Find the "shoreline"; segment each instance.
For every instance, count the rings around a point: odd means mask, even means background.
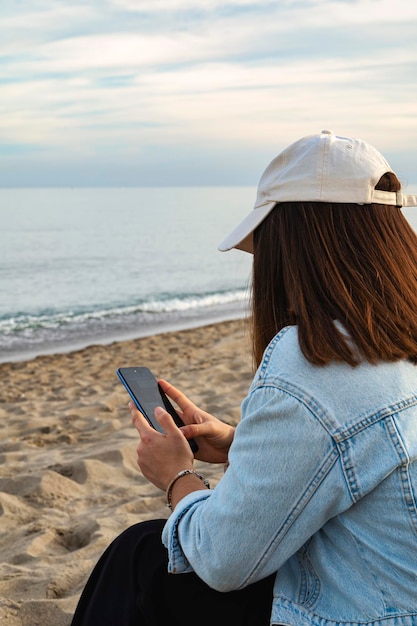
[[[240,406],[252,379],[252,361],[246,320],[238,319],[102,345],[94,345],[70,352],[38,356],[34,359],[0,364],[0,571],[0,622],[13,626],[31,626],[40,622],[45,626],[69,626],[80,593],[94,564],[113,538],[129,526],[142,520],[168,516],[164,494],[145,480],[136,466],[137,433],[131,425],[127,405],[130,398],[117,378],[116,369],[121,366],[147,365],[158,376],[164,377],[177,386],[202,408],[234,425],[240,419]],[[223,473],[223,467],[197,462],[197,467],[215,485]]]
[[[94,329],[87,330],[81,327],[72,329],[72,338],[56,340],[50,339],[38,344],[24,344],[14,349],[0,349],[0,364],[10,362],[20,362],[33,359],[41,355],[60,354],[81,350],[94,345],[110,345],[114,343],[134,340],[170,332],[178,332],[233,320],[246,319],[248,315],[247,304],[236,303],[226,305],[211,307],[203,311],[190,311],[180,317],[160,316],[145,324],[139,324],[134,322],[126,323],[121,327],[118,325],[110,326],[104,330]]]

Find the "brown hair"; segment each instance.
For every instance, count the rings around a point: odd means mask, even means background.
[[[343,361],[355,367],[362,358],[372,363],[408,359],[417,363],[417,236],[398,207],[372,204],[366,205],[307,202],[278,204],[255,231],[252,295],[252,336],[254,361],[258,366],[269,342],[279,330],[288,325],[297,325],[301,350],[306,358],[314,364],[324,365],[332,361]],[[377,189],[394,190],[399,188],[398,180],[392,175],[385,175],[377,185]],[[338,319],[349,333],[354,347],[333,321]]]

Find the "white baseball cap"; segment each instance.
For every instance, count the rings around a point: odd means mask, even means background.
[[[253,232],[278,202],[310,202],[371,204],[372,203],[396,206],[417,206],[417,195],[404,195],[402,191],[392,192],[374,190],[382,175],[389,172],[394,173],[384,157],[373,147],[362,140],[336,136],[330,131],[324,130],[319,134],[305,137],[292,144],[282,152],[268,165],[259,182],[254,210],[219,244],[219,250],[224,251],[236,248],[248,252],[253,252]]]

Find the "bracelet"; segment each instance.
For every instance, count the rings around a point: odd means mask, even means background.
[[[210,485],[209,481],[200,474],[193,469],[184,469],[177,474],[170,482],[166,491],[167,499],[167,505],[170,510],[172,510],[172,491],[175,484],[180,478],[186,475],[194,475],[201,480],[208,489],[210,489]]]

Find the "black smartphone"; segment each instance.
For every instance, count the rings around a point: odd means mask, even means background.
[[[127,390],[135,404],[153,428],[159,432],[164,433],[163,429],[157,421],[154,415],[155,408],[159,406],[164,407],[166,411],[170,413],[178,427],[184,426],[183,422],[170,402],[168,398],[161,388],[151,371],[146,367],[129,367],[117,369],[117,375]],[[195,440],[187,440],[194,454],[199,450]]]

